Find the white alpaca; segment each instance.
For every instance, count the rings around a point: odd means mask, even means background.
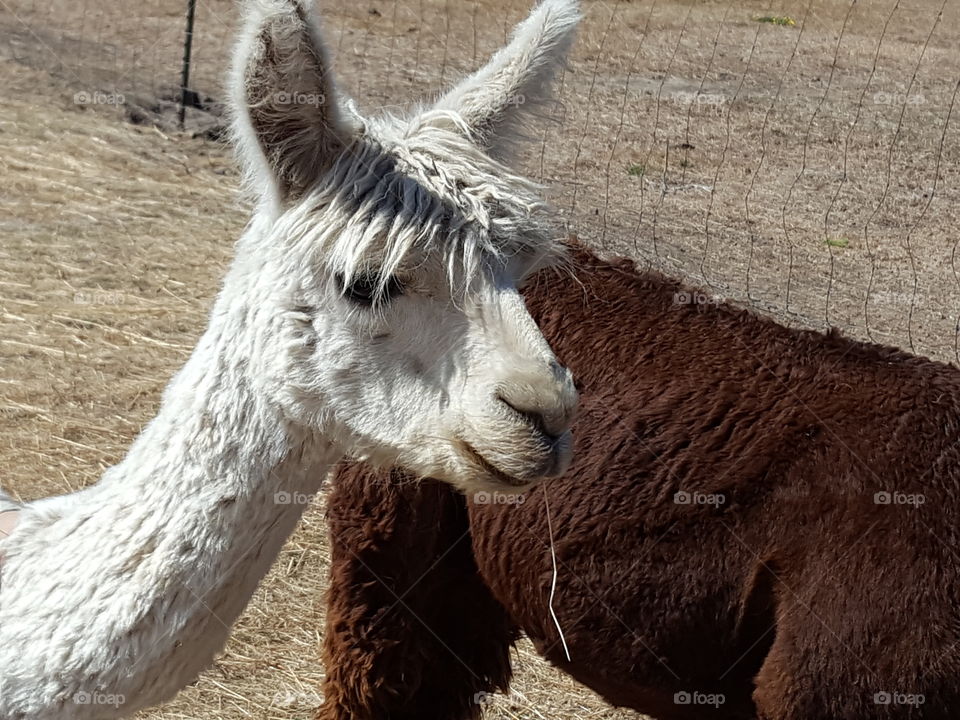
[[[283,502],[316,492],[331,465],[346,453],[446,480],[462,488],[513,488],[562,471],[570,459],[569,426],[577,398],[568,372],[558,365],[515,289],[522,277],[554,254],[536,187],[499,164],[526,111],[536,106],[569,44],[579,14],[574,0],[547,0],[518,28],[513,41],[484,68],[431,106],[404,117],[360,118],[334,89],[313,11],[297,0],[259,0],[248,11],[232,78],[235,125],[241,157],[263,200],[236,249],[236,256],[194,354],[166,389],[158,415],[98,484],[69,495],[38,500],[22,508],[15,530],[0,545],[0,720],[71,720],[120,717],[170,698],[209,664],[304,510],[302,502]]]

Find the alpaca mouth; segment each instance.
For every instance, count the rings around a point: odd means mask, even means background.
[[[477,465],[485,472],[504,484],[513,487],[526,487],[532,483],[528,480],[522,480],[511,476],[501,470],[489,461],[466,440],[459,439],[458,443],[462,451],[471,461]]]

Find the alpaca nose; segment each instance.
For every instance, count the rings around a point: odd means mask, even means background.
[[[504,404],[516,413],[521,416],[531,425],[548,439],[552,441],[557,439],[566,431],[567,427],[563,427],[557,422],[550,422],[554,419],[545,413],[539,408],[526,409],[517,405],[502,396],[497,398]]]
[[[525,379],[503,385],[497,392],[497,399],[515,413],[523,417],[535,428],[551,440],[556,440],[569,430],[575,415],[578,402],[578,395],[570,371],[554,361],[551,364],[549,380],[531,381],[533,379]]]

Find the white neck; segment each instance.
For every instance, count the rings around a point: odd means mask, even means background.
[[[15,532],[0,545],[4,558],[0,580],[0,717],[30,720],[119,717],[170,698],[210,663],[305,509],[305,499],[317,491],[339,453],[321,437],[288,423],[251,383],[253,351],[259,338],[248,326],[249,309],[220,299],[211,325],[189,361],[166,390],[160,412],[135,442],[124,460],[107,471],[99,483],[74,494],[45,499],[25,508]]]

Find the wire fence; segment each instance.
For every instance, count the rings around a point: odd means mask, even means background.
[[[551,198],[571,232],[597,247],[631,254],[645,263],[702,285],[706,292],[688,301],[710,303],[721,297],[749,304],[786,322],[817,327],[836,326],[853,335],[957,362],[960,279],[958,274],[960,134],[955,110],[960,74],[960,4],[939,0],[830,0],[711,2],[688,0],[585,0],[585,18],[573,59],[560,80],[559,101],[520,163],[550,187]],[[145,0],[133,6],[98,0],[0,0],[0,57],[44,69],[66,81],[79,104],[122,103],[133,122],[177,123],[188,0]],[[430,96],[473,69],[502,43],[530,6],[518,0],[334,0],[321,6],[341,85],[368,111],[399,111],[405,103]],[[239,14],[231,0],[197,0],[186,125],[191,132],[217,136],[222,124],[222,83]]]

